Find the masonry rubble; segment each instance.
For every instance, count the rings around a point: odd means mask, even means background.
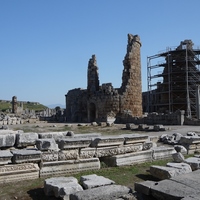
[[[100,161],[104,162],[109,166],[133,165],[137,163],[149,161],[156,159],[158,159],[170,157],[174,150],[173,147],[164,148],[156,147],[156,142],[153,138],[143,134],[127,134],[104,136],[99,133],[73,134],[66,132],[31,133],[23,133],[22,131],[2,130],[0,132],[0,166],[4,167],[5,169],[12,165],[16,166],[21,165],[25,166],[30,164],[39,166],[37,172],[33,177],[37,177],[54,176],[65,174],[69,174],[87,170],[100,169]],[[32,177],[30,170],[25,173],[30,173],[27,177]],[[18,173],[17,169],[13,174]],[[2,173],[0,172],[0,178]]]

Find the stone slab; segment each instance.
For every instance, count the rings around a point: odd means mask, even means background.
[[[188,173],[192,172],[191,166],[189,164],[185,163],[174,163],[170,162],[166,164],[167,167],[171,167],[179,169],[185,169]]]
[[[190,157],[186,159],[185,160],[184,162],[190,165],[193,171],[199,169],[200,169],[200,158],[196,157]]]
[[[76,134],[75,133],[74,138],[94,138],[101,137],[101,133],[84,133],[82,134]]]
[[[123,145],[124,143],[124,137],[122,136],[104,136],[100,137],[93,139],[91,143],[91,147],[101,147],[112,146],[116,146]]]
[[[170,167],[160,166],[152,165],[150,168],[150,174],[155,177],[161,180],[165,179],[169,179],[173,177],[179,176],[179,175],[191,172],[192,171],[188,171],[188,168],[183,168],[185,167],[181,168]]]
[[[14,149],[16,150],[11,150],[12,154],[13,154],[12,161],[12,162],[16,164],[25,163],[37,163],[41,162],[41,151],[28,149]]]
[[[38,134],[36,133],[19,133],[17,134],[16,135],[16,146],[19,147],[25,147],[33,145],[35,145],[36,141],[38,138]]]
[[[103,157],[104,157],[116,155],[118,154],[118,146],[110,146],[108,147],[103,147],[99,148],[101,147],[96,148],[95,157],[100,157],[98,158]]]
[[[29,163],[23,163],[25,164],[20,164],[8,165],[0,166],[0,184],[12,182],[28,180],[35,179],[39,178],[39,168],[37,164]]]
[[[43,139],[52,138],[57,142],[59,140],[64,138],[65,136],[64,137],[63,132],[48,132],[46,133],[38,133],[39,139]]]
[[[142,151],[131,153],[123,154],[110,157],[105,157],[100,159],[107,164],[107,165],[112,167],[113,166],[119,166],[132,165],[140,163],[152,161],[152,151],[150,150],[146,150],[148,151]]]
[[[44,183],[44,192],[46,196],[54,196],[58,198],[70,199],[69,198],[70,194],[71,194],[78,191],[82,191],[84,189],[78,184],[78,180],[76,178],[72,177],[53,177],[55,178],[50,178],[45,180]]]
[[[114,200],[122,196],[122,195],[129,194],[131,191],[128,187],[119,185],[110,185],[106,186],[103,186],[95,188],[85,190],[78,192],[75,193],[70,195],[70,200],[106,200]]]
[[[198,136],[185,136],[181,137],[181,138],[179,142],[181,144],[191,144],[200,143],[200,137]]]
[[[124,134],[120,135],[120,136],[124,137],[125,141],[124,139],[124,144],[130,144],[141,143],[145,142],[148,138],[148,137],[147,135],[137,134]]]
[[[43,163],[43,165],[40,171],[40,177],[51,176],[57,176],[75,173],[83,171],[100,169],[100,162],[98,158],[91,158],[89,159],[70,160],[66,161],[48,162]]]
[[[97,176],[96,174],[93,174],[89,175],[81,176],[80,180],[80,184],[82,185],[84,189],[89,189],[98,187],[108,185],[115,184],[115,182],[109,179],[102,176]]]
[[[151,192],[152,196],[159,200],[179,200],[189,195],[194,194],[197,192],[196,190],[181,183],[179,183],[170,179],[166,180],[165,180],[158,182],[151,187]]]
[[[140,182],[136,182],[134,185],[135,192],[136,191],[139,193],[144,194],[149,196],[151,193],[151,187],[157,183],[158,182],[152,181],[147,180],[147,181]]]
[[[5,165],[11,163],[12,163],[11,159],[13,156],[13,154],[8,150],[0,150],[0,165]]]
[[[91,138],[69,138],[67,139],[62,139],[57,142],[58,143],[58,147],[62,150],[67,149],[80,148],[84,148],[89,147],[89,146],[91,142]]]
[[[40,139],[36,140],[36,146],[39,150],[44,151],[50,150],[54,150],[58,149],[58,146],[55,141],[54,138],[46,138],[48,139],[44,138],[46,139]]]
[[[172,154],[177,152],[175,151],[174,147],[169,147],[161,146],[159,147],[154,147],[152,148],[153,154],[153,159],[156,160],[170,158],[172,158]]]
[[[16,135],[15,133],[8,133],[2,132],[0,135],[0,148],[11,147],[13,147],[15,145]]]

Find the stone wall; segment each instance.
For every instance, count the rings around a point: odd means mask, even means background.
[[[113,116],[120,116],[125,110],[129,110],[132,116],[136,116],[138,117],[142,116],[142,102],[141,79],[141,73],[140,50],[141,44],[139,36],[135,35],[128,34],[128,39],[127,52],[123,62],[124,66],[122,77],[122,83],[121,88],[113,88],[112,83],[103,83],[100,87],[99,82],[99,77],[96,57],[97,56],[93,55],[88,64],[88,85],[86,90],[78,89],[74,89],[69,91],[66,96],[66,114],[68,122],[86,122],[101,121],[105,121],[107,117],[111,112]]]

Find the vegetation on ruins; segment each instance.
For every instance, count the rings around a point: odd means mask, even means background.
[[[23,109],[27,109],[31,110],[40,111],[47,109],[47,107],[41,104],[27,101],[28,102],[23,102]],[[12,102],[10,101],[0,101],[0,111],[3,112],[11,111],[12,109]],[[18,106],[20,106],[20,102],[18,102]]]

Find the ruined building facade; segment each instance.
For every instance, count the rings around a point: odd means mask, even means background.
[[[190,40],[185,40],[180,43],[180,45],[174,48],[169,48],[165,51],[159,54],[148,57],[147,69],[148,75],[148,91],[143,93],[143,110],[149,112],[158,112],[162,113],[169,112],[175,112],[179,110],[184,110],[187,117],[191,117],[195,116],[199,118],[199,107],[200,109],[199,100],[200,71],[200,62],[199,58],[200,54],[200,49],[194,46],[193,42]]]
[[[66,120],[69,122],[82,122],[105,121],[109,117],[121,117],[124,113],[128,113],[132,116],[138,117],[142,116],[142,100],[141,77],[141,63],[140,52],[141,44],[139,36],[137,35],[128,34],[127,52],[123,61],[124,67],[122,77],[122,83],[120,88],[113,88],[112,83],[104,83],[100,85],[98,69],[97,62],[94,54],[88,63],[87,85],[87,89],[79,89],[81,88],[70,90],[66,95]]]

